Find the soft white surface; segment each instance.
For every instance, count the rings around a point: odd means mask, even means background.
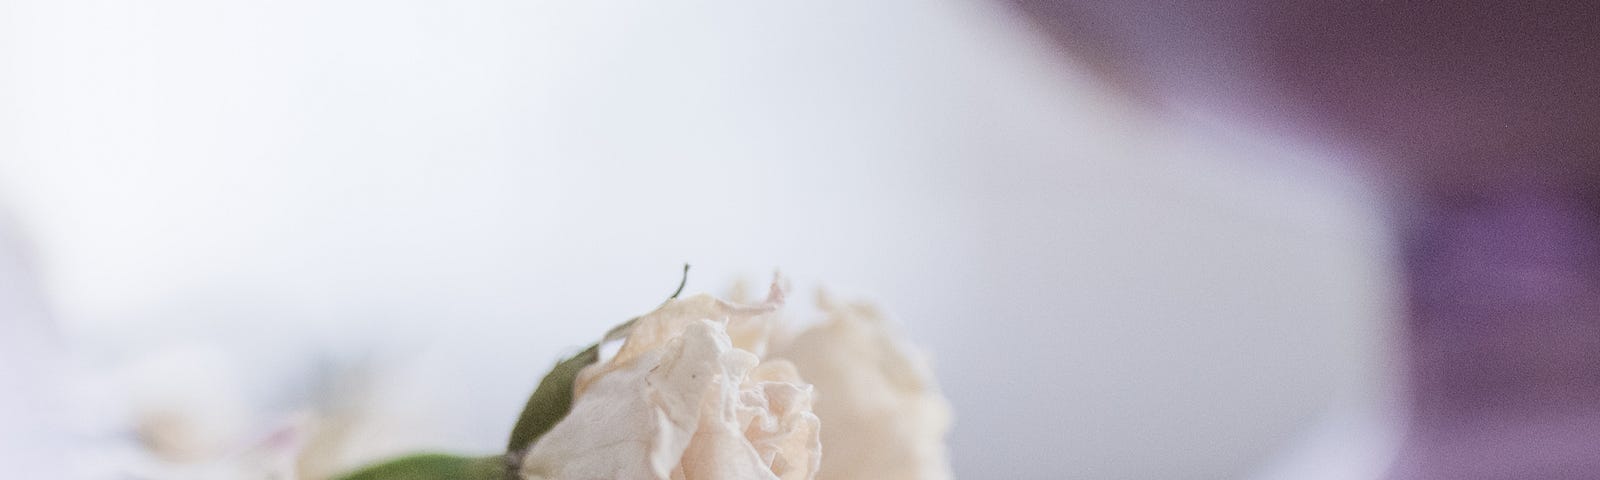
[[[1156,117],[1128,107],[991,6],[959,1],[597,2],[495,1],[153,1],[15,0],[4,5],[4,97],[0,97],[0,192],[36,244],[48,298],[64,331],[94,366],[167,345],[221,344],[250,375],[245,393],[267,412],[295,407],[326,364],[373,357],[410,370],[390,383],[395,412],[454,410],[417,443],[469,449],[497,448],[525,394],[555,357],[619,320],[652,308],[675,283],[680,262],[694,262],[693,287],[716,290],[738,275],[761,279],[778,266],[805,287],[825,282],[836,292],[876,299],[931,351],[958,418],[951,443],[957,476],[968,478],[1220,478],[1241,476],[1278,451],[1340,396],[1381,397],[1389,304],[1388,241],[1370,193],[1319,154],[1200,121]]]
[[[24,246],[17,241],[13,226],[0,215],[0,468],[12,475],[41,478],[53,468],[66,464],[65,449],[69,440],[67,414],[62,406],[64,386],[61,380],[63,352],[61,339],[50,325],[23,254]]]

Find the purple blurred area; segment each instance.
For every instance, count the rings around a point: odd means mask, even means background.
[[[1410,317],[1407,324],[1411,429],[1394,478],[1439,479],[1596,478],[1600,471],[1600,298],[1600,81],[1600,10],[1592,1],[1430,2],[1331,1],[1225,2],[1144,1],[1094,2],[1018,0],[1014,3],[1038,20],[1067,52],[1084,52],[1131,89],[1173,109],[1198,109],[1352,146],[1368,153],[1354,160],[1395,188],[1389,197],[1402,237]]]
[[[1594,200],[1526,189],[1457,200],[1414,219],[1407,254],[1411,296],[1411,333],[1413,437],[1399,467],[1399,478],[1593,478],[1600,465],[1600,377],[1600,216]]]
[[[1596,7],[1588,1],[1495,2],[1478,0],[1455,2],[1311,1],[1215,2],[1152,1],[1094,2],[1015,0],[1015,4],[1038,20],[1067,54],[1082,54],[1130,89],[1161,103],[1217,110],[1247,121],[1277,124],[1373,150],[1367,161],[1380,172],[1420,192],[1498,190],[1509,184],[1537,184],[1544,189],[1589,193],[1600,180],[1600,135],[1592,126],[1600,106],[1600,57],[1592,53],[1600,38]]]

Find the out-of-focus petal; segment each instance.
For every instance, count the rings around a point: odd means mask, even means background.
[[[943,440],[952,419],[947,401],[938,393],[925,362],[910,349],[900,344],[872,308],[859,305],[841,307],[823,304],[831,318],[803,332],[771,353],[773,357],[791,360],[800,374],[816,388],[815,414],[822,420],[822,464],[817,478],[821,480],[923,480],[951,478]]]

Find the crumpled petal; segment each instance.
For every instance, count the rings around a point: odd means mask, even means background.
[[[701,429],[697,433],[680,466],[683,479],[755,479],[810,480],[816,472],[820,453],[819,420],[811,411],[811,387],[798,382],[793,368],[785,363],[760,365],[737,390],[725,389],[716,405],[709,405],[717,414],[702,417]]]
[[[819,469],[821,457],[820,420],[812,411],[814,400],[813,388],[801,380],[794,366],[785,360],[763,361],[751,375],[741,393],[740,424],[746,437],[773,473],[783,480],[813,479]]]
[[[526,480],[648,479],[705,480],[739,479],[810,480],[815,473],[820,447],[818,420],[811,412],[811,387],[801,382],[792,367],[781,364],[762,364],[756,354],[736,347],[728,331],[729,325],[753,321],[776,310],[782,299],[782,289],[775,287],[767,303],[751,306],[737,305],[705,296],[676,300],[637,320],[620,350],[611,359],[589,367],[579,376],[572,412],[534,444],[523,458],[520,474]]]

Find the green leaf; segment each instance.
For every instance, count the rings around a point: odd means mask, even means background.
[[[482,457],[474,458],[443,454],[425,453],[411,455],[364,468],[339,478],[339,480],[502,480],[507,478],[506,464],[503,456]]]
[[[507,449],[509,455],[518,455],[536,440],[551,429],[571,410],[576,377],[583,368],[598,361],[599,357],[599,344],[595,344],[576,355],[559,363],[540,383],[533,394],[529,398],[512,432]]]

